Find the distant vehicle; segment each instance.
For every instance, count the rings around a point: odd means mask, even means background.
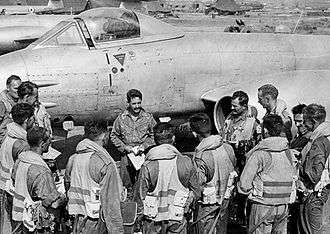
[[[5,15],[22,15],[29,14],[33,13],[38,14],[42,13],[55,11],[63,8],[64,7],[63,2],[63,0],[49,0],[48,4],[47,6],[39,5],[0,5],[0,14]]]
[[[258,108],[260,117],[263,111],[257,100],[257,88],[266,83],[272,83],[280,90],[280,98],[286,100],[289,109],[298,103],[320,103],[330,110],[330,98],[328,94],[330,89],[330,50],[329,35],[313,35],[250,33],[196,32],[184,32],[175,27],[151,17],[121,8],[97,8],[60,22],[55,27],[25,49],[0,56],[0,89],[4,88],[6,79],[12,74],[20,76],[24,80],[31,80],[41,86],[40,97],[47,107],[54,107],[49,109],[54,121],[59,122],[69,117],[80,123],[96,116],[112,121],[126,106],[126,91],[132,88],[140,89],[144,93],[143,103],[145,108],[159,117],[170,117],[175,115],[207,110],[214,114],[215,125],[219,131],[222,127],[224,120],[230,111],[230,97],[235,90],[245,90],[250,97],[250,103]]]

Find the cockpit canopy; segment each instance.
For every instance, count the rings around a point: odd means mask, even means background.
[[[139,43],[171,39],[175,38],[182,37],[183,33],[174,27],[168,24],[151,17],[121,8],[98,8],[86,11],[71,20],[63,21],[57,25],[32,44],[32,46],[52,47],[65,46],[85,46],[86,44],[90,47],[92,46],[97,48],[106,46],[117,41],[128,40],[132,43]]]

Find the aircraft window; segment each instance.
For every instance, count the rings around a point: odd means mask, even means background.
[[[84,45],[83,41],[78,30],[76,25],[75,24],[71,24],[71,25],[59,34],[58,34],[54,36],[45,43],[44,45],[56,46],[63,45],[67,46],[70,45]]]
[[[88,28],[91,33],[93,38],[96,43],[108,42],[109,41],[124,39],[135,38],[140,36],[140,29],[138,20],[135,14],[131,12],[126,11],[121,13],[118,17],[116,15],[103,17],[96,17],[87,19],[85,22]]]

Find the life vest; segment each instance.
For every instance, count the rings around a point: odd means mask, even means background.
[[[146,197],[143,202],[144,206],[144,214],[149,218],[154,221],[165,221],[167,220],[182,221],[184,214],[184,210],[186,202],[188,198],[189,193],[189,189],[184,187],[180,181],[178,176],[177,169],[177,157],[169,160],[158,160],[159,164],[159,170],[157,182],[155,189],[151,192],[148,192]]]
[[[13,193],[13,202],[12,219],[16,221],[23,222],[23,224],[30,232],[35,231],[36,225],[33,219],[33,213],[36,208],[41,205],[41,201],[34,202],[31,197],[28,191],[27,184],[27,176],[28,170],[31,164],[20,161],[17,169],[15,181],[15,190]]]
[[[203,195],[203,199],[202,204],[222,204],[226,191],[229,177],[230,173],[234,171],[234,166],[223,144],[220,147],[215,150],[211,150],[212,154],[215,168],[214,169],[214,174],[210,182],[209,182],[204,186]]]
[[[76,215],[80,214],[92,218],[99,218],[100,214],[100,208],[101,204],[100,197],[100,185],[93,180],[89,172],[89,164],[90,158],[94,152],[87,152],[83,153],[77,153],[71,157],[74,157],[72,169],[71,174],[71,179],[70,188],[68,192],[68,199],[69,197],[68,205],[68,211],[70,215]]]
[[[269,167],[264,169],[258,176],[256,176],[253,182],[253,187],[252,192],[249,196],[250,199],[263,204],[268,205],[274,205],[287,204],[291,203],[295,201],[296,181],[297,178],[293,164],[292,154],[290,150],[278,152],[263,151],[270,155],[271,159],[271,163]]]
[[[255,122],[256,121],[254,117],[246,117],[246,120],[241,123],[241,124],[237,126],[233,126],[233,132],[230,132],[230,127],[231,127],[233,123],[232,119],[227,119],[225,122],[225,139],[232,142],[237,142],[245,140],[250,140],[253,136],[253,129]]]
[[[2,101],[4,103],[6,110],[5,114],[8,115],[10,114],[12,108],[12,104],[6,93],[6,89],[4,92],[3,90],[0,94],[0,101]]]
[[[328,154],[327,158],[324,169],[323,169],[320,180],[315,186],[314,189],[314,191],[316,191],[320,194],[322,192],[323,188],[329,184],[330,184],[330,167],[329,156]],[[330,136],[327,136],[327,138],[330,142]]]
[[[11,171],[14,164],[12,153],[13,146],[15,142],[17,139],[7,136],[6,136],[1,146],[0,151],[0,189],[4,190],[10,193],[11,195],[11,191],[13,187],[11,176]]]

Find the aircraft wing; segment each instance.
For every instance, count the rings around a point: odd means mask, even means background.
[[[16,50],[24,48],[36,40],[47,31],[47,28],[43,27],[29,26],[7,26],[5,27],[0,27],[0,54],[2,54]]]
[[[211,89],[213,90],[208,91],[201,96],[201,100],[203,101],[215,103],[219,101],[219,100],[225,96],[231,96],[232,94],[231,90],[227,92],[228,91],[224,91],[226,90],[221,88],[217,88],[215,89]]]

